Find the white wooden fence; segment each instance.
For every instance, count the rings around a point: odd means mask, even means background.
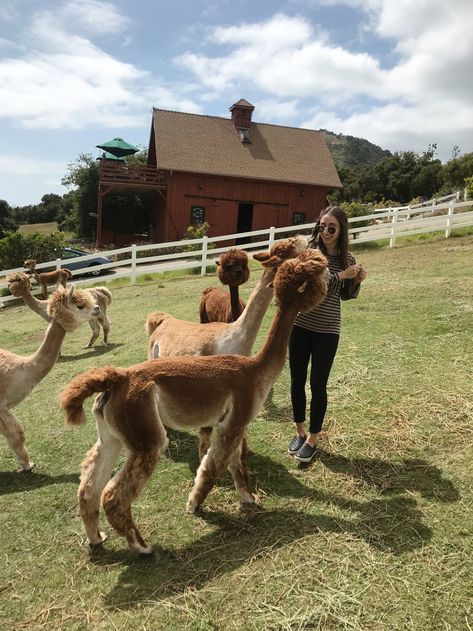
[[[208,266],[212,265],[215,258],[230,247],[228,243],[246,237],[251,239],[250,243],[239,245],[241,249],[251,250],[266,249],[283,234],[287,235],[310,232],[314,223],[278,228],[271,227],[263,230],[182,241],[130,246],[99,253],[110,258],[113,262],[106,264],[73,271],[74,277],[91,271],[113,269],[114,275],[100,280],[128,277],[134,285],[138,274],[180,269],[200,268],[200,273],[205,274]],[[452,229],[473,226],[473,201],[456,202],[452,200],[423,207],[406,206],[378,211],[372,214],[348,219],[350,240],[356,244],[375,241],[389,241],[389,247],[394,247],[398,238],[418,234],[442,231],[446,239],[451,236]],[[36,269],[67,267],[67,260],[57,259],[46,263],[38,264]],[[0,290],[7,287],[5,275],[20,271],[25,271],[23,267],[0,271]],[[199,248],[191,252],[187,251],[159,254],[159,250],[167,250],[171,248],[183,248],[190,245]],[[96,282],[96,278],[85,277],[75,279],[76,284]],[[15,298],[10,295],[0,297],[0,307]],[[96,253],[79,258],[81,262],[86,262],[96,257]],[[33,294],[40,290],[33,285]],[[226,242],[225,246],[218,245]]]

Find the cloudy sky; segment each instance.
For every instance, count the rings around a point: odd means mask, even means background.
[[[152,107],[229,117],[228,107],[241,97],[255,105],[254,121],[320,129],[362,137],[392,151],[413,150],[420,153],[436,142],[440,159],[449,160],[456,144],[462,153],[473,151],[473,0],[174,0],[168,3],[161,0],[0,0],[0,196],[12,205],[37,203],[45,192],[65,192],[60,183],[68,164],[82,152],[98,156],[96,145],[118,136],[140,146],[148,143]]]

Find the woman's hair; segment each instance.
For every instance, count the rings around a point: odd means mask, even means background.
[[[338,254],[342,268],[343,269],[348,268],[348,224],[346,215],[342,208],[335,206],[329,206],[321,212],[312,232],[308,243],[310,248],[317,248],[325,254],[327,254],[326,246],[318,230],[320,223],[320,218],[327,215],[332,216],[337,220],[340,226],[340,232],[337,243],[338,247]]]

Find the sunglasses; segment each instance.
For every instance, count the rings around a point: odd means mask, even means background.
[[[323,233],[325,230],[329,232],[329,234],[333,234],[332,235],[336,233],[337,229],[336,227],[331,225],[327,226],[323,225],[319,225],[317,226],[317,230],[319,233]]]

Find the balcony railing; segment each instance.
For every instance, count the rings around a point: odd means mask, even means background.
[[[158,171],[156,167],[145,165],[129,165],[125,163],[105,160],[100,160],[99,167],[99,176],[100,184],[124,184],[148,187],[162,187],[167,185],[165,175],[162,171]]]

